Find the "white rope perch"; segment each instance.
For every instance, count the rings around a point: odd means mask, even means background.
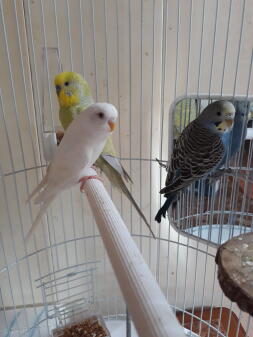
[[[99,180],[93,179],[87,181],[85,185],[85,192],[94,215],[99,230],[124,297],[138,333],[140,337],[185,337],[184,331],[178,322],[156,281],[144,260],[139,251],[123,221],[102,183]]]

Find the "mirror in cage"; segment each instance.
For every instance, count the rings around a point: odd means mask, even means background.
[[[176,140],[189,123],[196,119],[209,104],[217,100],[227,100],[233,103],[236,111],[236,115],[234,123],[236,131],[233,136],[233,128],[230,135],[228,160],[217,174],[215,171],[215,176],[205,178],[194,183],[180,192],[175,202],[172,203],[169,212],[169,218],[172,224],[185,233],[212,243],[218,245],[232,237],[251,230],[253,219],[253,150],[252,142],[253,134],[253,101],[244,97],[226,97],[192,96],[179,99],[175,101],[170,110],[172,123],[169,156],[172,152]]]

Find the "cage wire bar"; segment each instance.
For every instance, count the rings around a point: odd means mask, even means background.
[[[85,285],[73,282],[73,278],[66,276],[81,265],[96,264],[92,274],[91,290],[84,305],[93,305],[104,317],[113,337],[117,329],[121,329],[121,335],[135,336],[135,330],[126,328],[126,305],[87,201],[75,188],[62,194],[53,204],[33,240],[26,245],[24,239],[37,211],[36,207],[23,201],[40,180],[47,165],[44,142],[59,128],[58,108],[53,81],[55,74],[65,69],[80,72],[90,84],[95,101],[108,101],[116,106],[120,112],[119,125],[113,137],[119,157],[135,183],[128,187],[157,234],[157,240],[152,239],[141,220],[126,199],[104,177],[104,183],[139,249],[181,324],[195,335],[211,337],[253,337],[253,320],[224,296],[217,281],[217,271],[214,259],[218,245],[225,240],[240,233],[252,230],[252,113],[250,109],[247,122],[247,138],[238,155],[227,165],[233,169],[233,176],[224,175],[215,182],[217,188],[206,199],[203,190],[195,195],[194,185],[181,194],[174,209],[169,210],[169,217],[158,226],[153,219],[163,199],[159,194],[160,187],[164,184],[166,173],[156,162],[155,157],[167,161],[173,149],[173,141],[187,124],[201,112],[207,103],[222,98],[252,102],[253,3],[249,0],[177,0],[73,0],[0,0],[0,72],[2,80],[0,86],[0,215],[0,336],[49,336],[61,319],[61,313],[56,314],[55,305],[60,304],[63,290],[70,298],[79,288],[85,295]],[[37,284],[47,276],[53,292],[53,302]],[[64,282],[57,287],[55,281],[61,270],[66,270]],[[243,171],[246,180],[239,178]]]

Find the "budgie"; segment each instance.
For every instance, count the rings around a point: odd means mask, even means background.
[[[228,132],[225,140],[227,141],[226,145],[229,149],[217,168],[217,173],[220,168],[225,165],[226,161],[232,159],[239,150],[244,142],[246,137],[247,129],[247,125],[246,121],[249,111],[249,102],[245,101],[231,101],[235,107],[235,111],[234,125],[230,132]],[[213,188],[208,179],[204,183],[204,195],[207,197],[212,194]],[[199,180],[195,184],[195,194],[201,193],[202,185]],[[219,187],[219,180],[214,184]],[[216,186],[215,192],[218,190]]]
[[[73,120],[82,110],[93,102],[93,100],[90,88],[88,84],[80,74],[73,72],[62,72],[56,76],[54,81],[60,107],[59,114],[59,118],[65,131],[67,129]],[[141,210],[132,196],[125,183],[126,182],[132,182],[130,177],[120,162],[116,157],[116,153],[111,136],[109,137],[101,154],[95,163],[95,166],[99,168],[107,177],[112,184],[117,188],[122,191],[133,205],[148,227],[153,237],[155,236],[149,224]]]
[[[217,101],[207,106],[200,115],[185,128],[179,138],[176,140],[170,163],[167,169],[168,172],[164,188],[160,191],[167,199],[156,215],[155,219],[159,224],[161,221],[161,216],[165,217],[167,211],[170,205],[175,199],[180,191],[184,189],[200,178],[204,178],[217,169],[227,152],[227,135],[233,127],[235,113],[235,109],[233,104],[227,101]]]
[[[76,184],[81,183],[81,191],[87,179],[98,178],[98,176],[89,176],[87,169],[89,169],[99,156],[105,144],[107,138],[114,128],[118,113],[116,109],[113,105],[106,103],[97,103],[91,105],[85,110],[80,112],[79,116],[73,121],[66,132],[50,164],[47,169],[46,174],[39,184],[30,195],[27,201],[37,195],[34,201],[35,204],[42,203],[41,208],[27,236],[27,240],[31,236],[43,215],[50,204],[60,192]]]
[[[236,101],[232,104],[234,104],[236,112],[235,111],[234,126],[231,133],[231,138],[230,142],[231,142],[229,155],[228,160],[230,160],[239,150],[243,144],[245,140],[247,132],[247,122],[246,122],[249,111],[249,102],[245,101]],[[224,158],[224,162],[222,162],[222,165],[225,165],[225,162],[226,158]]]

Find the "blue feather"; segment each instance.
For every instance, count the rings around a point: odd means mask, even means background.
[[[208,178],[207,177],[221,167],[228,157],[229,144],[231,143],[231,124],[223,124],[224,121],[232,120],[234,117],[235,109],[232,103],[227,101],[217,101],[208,105],[198,117],[185,128],[175,144],[168,169],[165,187],[161,189],[160,193],[166,197],[166,200],[154,219],[159,223],[161,222],[161,217],[165,217],[166,213],[172,202],[176,201],[179,192],[186,189],[198,179]],[[210,190],[208,185],[206,190]]]
[[[231,103],[235,104],[234,105],[236,110],[233,129],[229,132],[224,134],[222,138],[223,143],[227,151],[225,155],[217,168],[215,172],[224,166],[226,162],[233,158],[242,146],[246,137],[247,129],[247,122],[246,122],[249,111],[249,102],[245,101],[236,101]],[[207,179],[204,186],[204,196],[207,197],[212,195],[213,191],[213,187],[214,185],[209,183],[211,182]],[[202,189],[200,181],[196,181],[194,189],[195,191],[195,195],[202,193]],[[215,193],[219,190],[215,189]]]

